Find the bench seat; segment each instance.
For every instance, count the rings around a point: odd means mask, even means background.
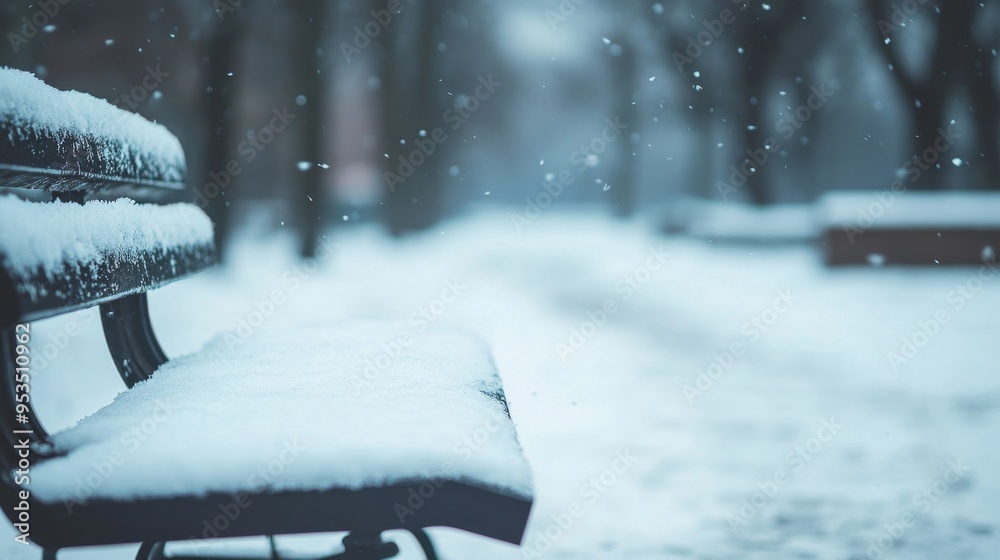
[[[473,335],[455,328],[433,327],[420,331],[403,323],[363,320],[325,326],[221,335],[196,354],[171,360],[146,381],[119,395],[111,404],[52,438],[57,455],[32,467],[33,539],[48,548],[126,542],[328,531],[369,531],[437,525],[451,526],[515,543],[520,541],[531,505],[531,480],[488,347]]]

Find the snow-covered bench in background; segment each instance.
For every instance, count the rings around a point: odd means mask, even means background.
[[[827,264],[831,266],[854,265],[980,265],[984,261],[993,262],[1000,245],[1000,193],[887,190],[882,192],[853,192],[829,193],[818,202]]]
[[[397,552],[394,544],[381,540],[383,530],[411,530],[429,558],[434,552],[422,527],[448,526],[515,543],[521,541],[533,499],[530,476],[488,347],[467,332],[442,327],[425,330],[371,370],[371,359],[397,340],[396,324],[366,321],[265,334],[246,344],[231,345],[221,336],[198,353],[168,361],[152,331],[145,292],[211,267],[216,261],[210,220],[195,206],[139,204],[129,199],[97,200],[93,197],[184,189],[185,162],[179,143],[166,129],[85,95],[51,89],[27,74],[0,68],[0,187],[19,186],[18,197],[0,192],[0,503],[21,536],[42,546],[50,560],[60,548],[142,542],[137,559],[164,558],[164,542],[209,538],[345,531],[345,558],[385,558]],[[30,322],[98,305],[108,346],[127,389],[110,404],[62,433],[47,435],[27,399],[30,382],[30,344]],[[473,453],[456,453],[459,444],[483,432],[491,437]],[[361,376],[367,381],[360,392],[351,382]]]

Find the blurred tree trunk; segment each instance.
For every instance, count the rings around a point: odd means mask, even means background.
[[[322,220],[327,201],[322,174],[325,169],[317,165],[323,162],[323,154],[328,152],[324,145],[326,138],[326,74],[323,70],[325,58],[321,54],[325,28],[328,2],[322,0],[314,2],[299,1],[291,3],[294,11],[294,69],[295,83],[299,84],[307,102],[300,110],[303,117],[299,142],[300,155],[298,160],[308,163],[307,167],[297,170],[297,188],[293,190],[294,205],[302,222],[300,227],[302,234],[300,253],[303,258],[315,258],[318,239],[322,228]]]
[[[428,139],[431,133],[442,124],[441,113],[437,104],[435,94],[439,76],[437,51],[438,41],[437,23],[440,19],[443,0],[423,0],[421,8],[421,21],[418,39],[419,43],[417,52],[419,57],[416,88],[417,94],[415,111],[416,121],[416,132],[425,131]],[[443,181],[432,159],[440,156],[441,146],[436,147],[433,155],[427,157],[427,161],[415,175],[417,180],[414,197],[418,200],[414,205],[415,213],[409,227],[416,230],[421,230],[431,227],[441,218],[443,201],[442,190]]]
[[[737,132],[742,138],[742,154],[741,169],[751,170],[745,175],[746,181],[744,187],[752,203],[759,206],[767,205],[773,202],[763,169],[777,154],[771,153],[765,144],[766,138],[763,127],[764,114],[763,107],[765,100],[761,83],[765,65],[763,61],[766,56],[754,57],[758,61],[745,66],[742,73],[742,90],[743,96],[739,101],[746,104],[744,108],[744,120],[737,121],[740,128]],[[761,150],[767,153],[767,161],[760,163],[755,162],[747,155],[751,152],[762,153]]]
[[[234,157],[237,134],[235,130],[236,118],[237,80],[233,78],[239,62],[239,50],[244,17],[240,8],[227,15],[218,22],[208,42],[206,55],[207,65],[205,77],[207,94],[205,110],[206,133],[204,170],[194,182],[195,189],[202,189],[208,181],[214,181],[209,174],[226,174],[227,165]],[[205,210],[215,224],[215,240],[220,258],[224,258],[231,229],[230,219],[231,195],[239,177],[229,177],[229,184],[218,184],[220,191],[217,195],[212,192],[202,192],[208,200]]]
[[[834,93],[842,88],[840,81],[832,77],[844,72],[854,71],[856,62],[845,56],[840,63],[845,66],[844,70],[821,63],[831,51],[845,48],[845,41],[854,41],[831,25],[809,25],[808,29],[793,38],[795,49],[785,49],[787,60],[787,70],[779,77],[790,83],[781,97],[783,114],[771,123],[779,134],[777,138],[783,151],[788,154],[789,167],[782,166],[782,170],[798,168],[797,180],[795,192],[788,194],[800,201],[814,200],[830,186],[820,181],[802,181],[830,162],[830,154],[817,152],[816,147],[820,133],[836,116],[823,109],[813,109],[810,104],[817,90],[824,91],[835,85]],[[839,6],[829,3],[813,3],[806,16],[810,22],[833,21],[840,16]],[[809,117],[803,120],[796,113],[800,106],[810,107]],[[796,123],[790,128],[785,128],[789,122]],[[820,98],[823,108],[827,101]]]
[[[1000,190],[1000,92],[997,91],[993,57],[989,50],[980,49],[976,56],[968,61],[969,67],[967,71],[969,78],[968,87],[976,130],[976,143],[981,157],[975,164],[981,166],[981,180],[985,189],[992,190]]]
[[[619,158],[617,170],[610,183],[610,192],[615,214],[621,217],[629,217],[635,213],[638,199],[640,167],[640,159],[636,152],[637,144],[632,142],[632,136],[640,133],[640,119],[636,95],[639,69],[636,45],[623,36],[614,41],[622,47],[621,54],[611,59],[613,81],[616,98],[614,103],[616,114],[628,128],[617,141],[619,145]]]
[[[698,158],[695,165],[695,176],[696,194],[713,198],[717,190],[714,184],[715,176],[715,149],[713,136],[712,107],[711,101],[708,97],[711,92],[718,92],[716,87],[701,85],[710,81],[710,74],[700,71],[700,58],[687,65],[678,66],[678,70],[683,76],[682,84],[684,99],[676,104],[680,107],[688,107],[684,117],[689,123],[689,130],[696,135],[694,157]],[[664,30],[666,37],[665,43],[670,64],[675,64],[672,55],[685,53],[687,46],[685,30],[679,27],[671,27]],[[660,0],[651,0],[651,5],[657,4]]]
[[[915,134],[911,146],[911,159],[921,170],[921,174],[909,183],[908,187],[915,190],[944,189],[943,175],[946,166],[937,164],[946,157],[934,147],[935,141],[947,126],[945,112],[947,101],[967,60],[961,57],[969,55],[964,46],[972,40],[976,1],[970,0],[952,0],[938,4],[935,19],[935,37],[931,47],[931,58],[926,72],[921,73],[908,69],[901,56],[895,34],[904,32],[893,19],[893,14],[885,0],[868,0],[869,13],[874,21],[873,36],[891,67],[892,75],[906,98],[904,106],[910,107]]]
[[[437,37],[435,29],[440,15],[438,1],[424,0],[419,3],[420,19],[416,32],[416,60],[407,65],[399,60],[399,42],[403,40],[395,25],[384,31],[386,50],[383,68],[383,75],[384,99],[390,103],[383,112],[383,118],[397,119],[396,124],[390,123],[384,128],[392,134],[386,137],[390,148],[386,172],[399,175],[400,157],[409,161],[413,168],[412,174],[388,190],[384,199],[386,215],[391,232],[395,235],[427,229],[440,219],[442,208],[442,182],[433,162],[440,147],[432,138],[434,129],[440,127],[440,116],[435,100]],[[435,152],[429,155],[417,147],[416,142],[433,143]],[[408,157],[417,150],[423,155],[422,160]],[[407,73],[407,67],[416,69]],[[420,130],[427,136],[420,137]]]
[[[998,49],[996,32],[994,31],[985,43],[977,42],[973,34],[960,45],[964,51],[958,59],[964,61],[963,81],[969,96],[975,130],[975,144],[981,157],[971,164],[979,170],[980,187],[989,190],[1000,190],[1000,91],[997,84],[995,53]],[[977,18],[974,13],[970,15],[974,22]]]
[[[402,81],[397,68],[399,58],[397,45],[399,42],[397,25],[381,31],[377,39],[380,52],[376,71],[379,81],[379,94],[378,98],[380,131],[380,142],[384,159],[381,160],[383,165],[382,175],[387,183],[383,201],[386,222],[394,235],[398,235],[400,231],[396,224],[395,215],[400,211],[395,208],[398,206],[396,189],[406,186],[397,184],[389,177],[398,173],[398,158],[402,153],[399,142],[405,135],[407,113],[400,107],[405,98],[399,90]],[[386,0],[374,0],[371,5],[372,10],[380,10],[385,8]],[[393,17],[398,17],[399,13],[393,13]]]
[[[742,142],[741,168],[754,170],[745,175],[746,183],[743,188],[754,205],[766,205],[774,202],[774,197],[766,171],[779,155],[767,141],[771,136],[764,129],[768,89],[773,77],[775,64],[783,61],[777,54],[781,52],[784,35],[790,31],[793,24],[801,19],[808,8],[807,3],[799,0],[786,0],[782,2],[771,2],[768,7],[748,5],[745,12],[738,13],[733,26],[738,49],[733,51],[734,65],[742,69],[738,84],[741,90],[737,100],[743,107],[736,112],[743,117],[736,120],[740,130],[736,131]]]

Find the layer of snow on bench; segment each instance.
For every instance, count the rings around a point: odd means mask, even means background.
[[[202,246],[213,242],[213,226],[207,216],[191,204],[173,204],[165,206],[142,204],[126,199],[111,202],[91,201],[83,205],[67,202],[40,203],[27,201],[8,195],[0,197],[0,255],[7,270],[18,276],[27,277],[40,271],[49,276],[62,273],[65,266],[87,267],[110,255],[125,256],[158,251],[169,247]]]
[[[944,192],[830,193],[823,197],[820,203],[822,218],[829,227],[841,228],[846,224],[852,225],[865,224],[871,218],[871,228],[958,227],[1000,228],[1000,193]]]
[[[138,115],[116,107],[104,100],[76,91],[61,91],[46,84],[29,73],[8,68],[0,68],[0,119],[11,124],[23,138],[31,138],[31,132],[63,137],[67,135],[91,137],[99,142],[104,160],[112,165],[107,174],[113,174],[120,170],[156,167],[164,180],[181,180],[183,171],[186,167],[183,150],[177,138],[162,125],[150,122]],[[136,167],[136,159],[141,159],[142,165]]]
[[[423,329],[393,322],[366,320],[305,329],[278,329],[244,340],[245,332],[218,337],[201,352],[167,363],[149,380],[120,395],[111,404],[54,438],[57,446],[70,454],[32,467],[32,494],[46,502],[204,495],[217,492],[350,489],[434,478],[462,481],[527,497],[531,492],[530,472],[503,404],[493,396],[502,390],[489,347],[475,336],[457,328],[438,326]],[[95,466],[110,462],[114,471],[94,485]]]

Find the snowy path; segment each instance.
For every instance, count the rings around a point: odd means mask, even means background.
[[[338,233],[339,248],[312,273],[297,269],[288,243],[243,238],[230,268],[169,287],[150,296],[157,328],[169,354],[194,351],[216,331],[235,328],[275,288],[287,296],[268,321],[272,326],[360,316],[410,317],[414,313],[472,328],[491,341],[536,483],[537,504],[523,549],[448,530],[433,531],[446,559],[555,558],[841,559],[866,558],[873,541],[893,548],[871,557],[910,559],[994,558],[999,545],[1000,369],[991,353],[999,331],[1000,277],[977,284],[974,270],[828,272],[809,249],[717,248],[654,236],[646,230],[587,215],[546,215],[520,236],[502,213],[446,224],[438,232],[396,244],[365,228]],[[108,402],[120,388],[92,312],[37,324],[36,344],[57,343],[68,324],[86,328],[34,378],[41,416],[59,429]],[[933,332],[912,359],[894,370],[888,357],[923,325]],[[64,552],[61,559],[131,559],[134,546]],[[39,551],[11,543],[12,529],[0,526],[0,558],[39,558]],[[287,549],[332,551],[340,536],[285,538]],[[438,300],[449,280],[461,293],[453,304]],[[601,308],[612,311],[600,327],[586,324]],[[585,331],[581,346],[573,347],[572,330]],[[703,391],[689,403],[686,385]],[[697,383],[700,370],[716,374]],[[660,265],[660,245],[670,256]]]

